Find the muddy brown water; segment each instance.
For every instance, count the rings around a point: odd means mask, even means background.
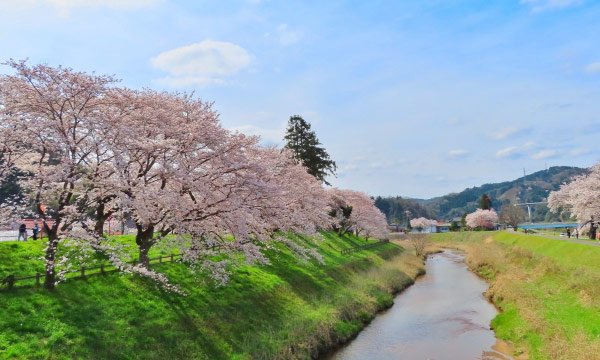
[[[426,274],[412,286],[397,296],[392,307],[374,319],[355,339],[328,358],[338,360],[363,359],[429,359],[433,360],[512,359],[501,352],[505,344],[497,341],[489,325],[497,313],[496,308],[483,297],[488,285],[468,270],[464,262],[464,256],[461,252],[447,250],[442,253],[430,256],[426,262]]]

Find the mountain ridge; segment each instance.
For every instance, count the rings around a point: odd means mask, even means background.
[[[492,208],[499,210],[503,204],[509,204],[532,202],[544,202],[551,191],[557,190],[561,185],[575,176],[586,173],[587,169],[568,166],[555,166],[513,180],[496,183],[489,183],[440,196],[427,199],[413,199],[399,196],[395,197],[376,197],[376,204],[387,217],[389,222],[406,223],[405,209],[395,209],[394,213],[386,211],[390,206],[382,206],[388,203],[394,203],[393,199],[401,198],[407,208],[412,207],[424,208],[425,212],[419,212],[420,216],[427,215],[432,218],[450,220],[471,212],[477,209],[480,197],[485,193],[492,198]],[[561,220],[559,216],[550,212],[545,204],[540,204],[532,208],[532,221],[554,221]],[[411,214],[411,217],[415,218],[417,214]]]

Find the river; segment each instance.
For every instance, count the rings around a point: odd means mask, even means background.
[[[392,307],[377,317],[352,341],[328,358],[337,360],[364,359],[411,359],[452,360],[486,359],[512,359],[497,350],[499,346],[494,333],[488,326],[497,313],[495,307],[486,300],[483,295],[487,288],[487,284],[469,271],[464,262],[464,256],[461,252],[447,250],[442,253],[430,256],[426,262],[426,274],[412,286],[397,296]]]

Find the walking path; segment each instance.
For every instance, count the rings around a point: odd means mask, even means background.
[[[530,234],[528,235],[542,236],[551,239],[564,241],[568,242],[581,244],[593,246],[600,246],[600,241],[596,240],[584,239],[583,238],[577,239],[573,237],[570,238],[543,234]]]

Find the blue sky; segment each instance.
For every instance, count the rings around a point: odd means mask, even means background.
[[[15,58],[116,75],[126,86],[195,92],[199,97],[214,102],[225,127],[262,136],[265,143],[280,143],[288,116],[298,113],[313,124],[318,136],[339,166],[338,177],[330,180],[336,186],[366,191],[371,195],[436,196],[489,182],[509,180],[551,165],[590,166],[600,159],[600,2],[589,0],[508,0],[486,1],[433,0],[407,1],[286,1],[264,0],[194,1],[172,0],[0,0],[0,59]]]

